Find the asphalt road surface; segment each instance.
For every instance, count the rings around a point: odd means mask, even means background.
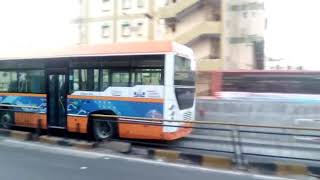
[[[81,151],[72,149],[27,142],[23,142],[7,139],[0,139],[0,179],[7,180],[96,180],[145,180],[171,180],[169,179],[178,180],[182,179],[185,180],[210,180],[227,180],[235,179],[239,180],[268,179],[278,179],[280,178],[236,172],[216,170],[212,170],[184,165],[180,165],[150,160],[145,160],[132,157],[128,157],[112,154],[107,154]]]

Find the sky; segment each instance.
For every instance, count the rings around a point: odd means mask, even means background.
[[[274,58],[284,58],[283,63],[292,65],[293,66],[304,66],[305,69],[316,70],[320,70],[320,51],[319,47],[320,37],[320,25],[319,21],[320,13],[319,9],[320,5],[320,0],[305,0],[301,1],[295,0],[265,0],[267,13],[268,23],[266,34],[266,56]]]
[[[78,35],[75,30],[76,26],[69,23],[77,14],[76,0],[30,0],[26,1],[18,0],[1,0],[0,3],[0,51],[11,51],[19,49],[69,46],[75,43]],[[295,66],[303,65],[307,69],[313,69],[320,70],[320,63],[317,62],[320,57],[318,42],[320,42],[320,24],[318,18],[320,15],[319,9],[320,5],[320,0],[305,0],[301,1],[295,0],[265,0],[268,20],[268,26],[266,34],[266,56],[274,58],[284,58],[283,63]]]
[[[0,20],[1,24],[0,33],[0,52],[4,51],[20,49],[49,47],[66,46],[74,43],[75,35],[70,23],[72,17],[74,17],[76,13],[72,0],[30,0],[26,1],[22,0],[0,0]]]

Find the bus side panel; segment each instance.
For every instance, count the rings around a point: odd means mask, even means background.
[[[13,108],[4,107],[2,108],[7,108],[11,110],[1,109],[0,111],[1,111],[0,115],[4,114],[3,113],[11,111],[14,119],[14,123],[19,126],[34,127],[34,128],[38,127],[40,121],[41,128],[47,129],[46,103],[46,95],[44,94],[30,94],[10,93],[4,93],[0,94],[0,104],[4,104],[20,106],[25,106],[38,107],[36,108],[17,108],[11,107]]]
[[[87,128],[88,122],[88,117],[86,116],[82,117],[78,116],[68,116],[67,119],[67,128],[69,132],[82,133],[86,133],[88,132]]]
[[[37,113],[23,112],[15,112],[14,115],[15,125],[29,127],[36,128],[40,127],[43,129],[47,129],[47,118],[46,114],[42,113],[41,114]]]
[[[113,111],[116,115],[121,116],[137,117],[148,118],[156,118],[163,119],[163,102],[155,102],[151,100],[148,103],[145,98],[141,98],[141,102],[129,101],[124,101],[123,98],[119,98],[119,100],[115,100],[115,97],[110,98],[113,100],[106,100],[106,97],[102,100],[92,97],[92,100],[90,97],[86,97],[82,99],[68,98],[68,130],[72,132],[78,132],[79,130],[83,133],[87,132],[87,123],[88,119],[83,117],[76,117],[76,115],[81,116],[86,116],[95,111],[102,110],[109,110]],[[148,139],[163,139],[163,126],[153,126],[141,124],[125,123],[119,123],[119,136],[125,138]],[[77,128],[77,123],[79,124]]]
[[[92,112],[99,110],[109,110],[113,111],[116,115],[121,116],[143,117],[152,118],[162,118],[163,116],[162,111],[163,113],[163,103],[157,102],[143,102],[125,101],[120,98],[117,100],[103,100],[85,98],[83,99],[78,99],[68,98],[68,115],[88,115]]]

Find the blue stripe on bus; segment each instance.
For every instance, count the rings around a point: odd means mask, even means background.
[[[128,116],[142,117],[161,118],[163,117],[163,103],[157,103],[124,101],[108,100],[103,100],[81,99],[68,99],[68,103],[67,108],[68,110],[68,114],[87,115],[93,111],[102,110],[110,110],[114,111],[117,115]],[[22,106],[32,106],[39,107],[39,109],[21,108],[19,109],[25,112],[46,112],[46,106],[47,102],[45,97],[37,97],[15,96],[0,96],[0,104],[10,104]]]

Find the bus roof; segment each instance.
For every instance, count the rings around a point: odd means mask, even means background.
[[[84,45],[64,48],[56,49],[42,49],[23,51],[16,51],[4,53],[0,53],[0,60],[7,60],[30,59],[46,59],[51,58],[74,57],[99,56],[118,55],[124,55],[147,54],[161,54],[171,52],[175,52],[183,54],[187,56],[193,56],[192,50],[184,46],[174,42],[168,41],[151,41],[147,42],[138,42],[109,44],[93,45]]]

